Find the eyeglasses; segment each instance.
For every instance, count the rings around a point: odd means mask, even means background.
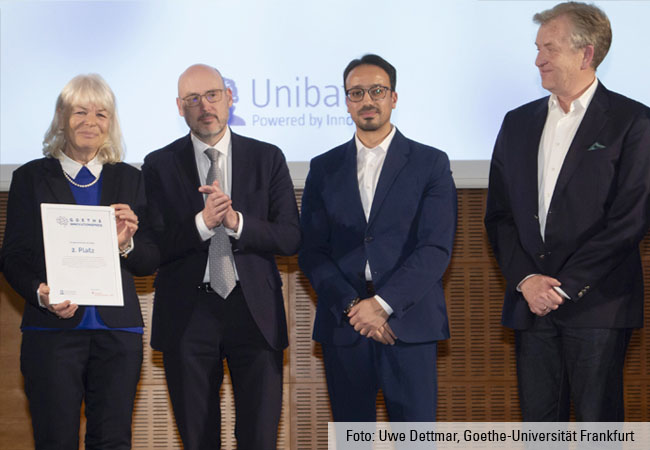
[[[203,97],[209,102],[214,103],[220,101],[223,97],[224,89],[216,89],[208,91],[203,94],[194,94],[186,96],[182,100],[184,105],[190,108],[199,106]]]
[[[377,85],[371,87],[367,89],[359,88],[352,88],[346,91],[346,97],[352,102],[358,102],[362,101],[366,91],[372,100],[380,100],[385,98],[387,93],[391,88],[385,86]]]

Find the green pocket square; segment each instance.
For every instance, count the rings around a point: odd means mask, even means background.
[[[605,148],[605,146],[597,142],[593,143],[588,149],[588,151],[592,151],[594,150],[601,149]]]

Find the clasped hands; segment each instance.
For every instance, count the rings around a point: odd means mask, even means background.
[[[561,286],[561,282],[554,278],[543,275],[534,275],[521,283],[520,288],[523,295],[528,304],[530,311],[541,317],[546,315],[550,312],[558,309],[560,305],[564,303],[564,298],[553,288]]]
[[[362,335],[384,344],[394,345],[396,336],[387,321],[388,314],[373,296],[362,300],[354,306],[353,306],[348,314],[350,324],[358,332]]]
[[[229,196],[224,193],[221,189],[217,180],[210,185],[204,185],[199,188],[199,192],[206,194],[205,206],[202,212],[203,220],[208,228],[212,229],[222,224],[227,228],[236,231],[239,224],[239,216],[232,208],[232,201]]]

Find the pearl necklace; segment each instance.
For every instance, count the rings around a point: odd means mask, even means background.
[[[96,177],[91,183],[85,184],[80,184],[74,181],[71,177],[67,172],[63,171],[64,175],[69,182],[75,186],[81,188],[87,188],[92,186],[98,182],[99,178],[100,177]]]

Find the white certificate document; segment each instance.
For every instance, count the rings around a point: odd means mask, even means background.
[[[50,289],[50,304],[57,304],[67,300],[79,305],[112,306],[124,306],[116,227],[115,212],[113,208],[105,206],[92,206],[43,203],[41,207],[46,268],[48,285]]]

